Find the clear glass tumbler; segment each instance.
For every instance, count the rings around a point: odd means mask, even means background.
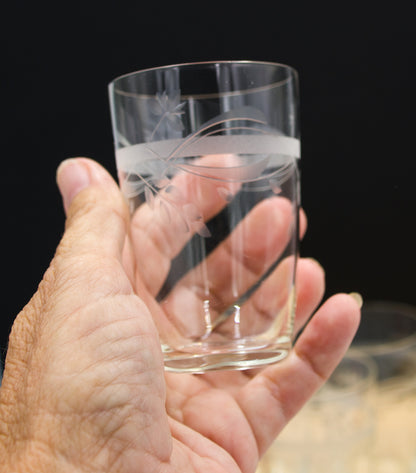
[[[398,473],[416,473],[416,306],[397,302],[379,300],[365,302],[362,309],[362,322],[352,345],[372,356],[378,368],[377,391],[373,401],[373,406],[376,417],[375,443],[368,453],[368,469],[362,472],[381,473],[385,472]]]
[[[225,61],[168,66],[131,73],[115,79],[109,87],[113,129],[120,186],[129,204],[131,213],[130,235],[132,269],[137,291],[149,305],[159,332],[167,371],[200,372],[217,369],[245,369],[282,360],[290,350],[295,303],[295,274],[298,244],[299,179],[297,161],[300,156],[298,113],[298,86],[296,70],[284,65],[262,62]]]

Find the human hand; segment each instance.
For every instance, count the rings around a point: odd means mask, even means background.
[[[165,373],[158,334],[153,319],[155,312],[160,310],[153,297],[151,287],[153,279],[145,281],[140,268],[146,267],[146,260],[137,262],[139,269],[128,266],[126,236],[129,215],[115,181],[97,164],[85,159],[66,161],[59,169],[58,180],[67,213],[67,222],[64,236],[36,294],[17,317],[12,329],[0,397],[0,472],[8,472],[143,472],[254,473],[259,458],[283,427],[328,377],[347,349],[359,323],[359,304],[347,294],[337,294],[324,303],[307,325],[289,356],[284,362],[256,371],[214,372],[203,375]],[[302,259],[298,263],[296,330],[300,330],[318,305],[324,290],[324,273],[314,260]],[[307,221],[303,217],[303,232]]]

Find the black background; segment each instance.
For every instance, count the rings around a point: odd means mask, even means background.
[[[97,159],[116,176],[106,86],[115,76],[138,69],[173,63],[221,59],[247,59],[283,62],[294,66],[300,74],[302,139],[302,200],[309,217],[309,229],[301,248],[301,254],[317,258],[327,269],[327,296],[339,291],[360,291],[366,300],[381,299],[415,303],[415,159],[415,55],[414,14],[398,2],[333,2],[325,4],[316,1],[192,3],[143,1],[91,2],[39,2],[21,0],[2,7],[2,66],[1,83],[3,212],[3,307],[1,311],[0,346],[5,347],[12,320],[33,294],[52,257],[63,231],[64,219],[60,198],[55,185],[55,169],[63,158],[81,155]]]

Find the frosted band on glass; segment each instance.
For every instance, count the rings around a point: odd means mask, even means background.
[[[157,158],[167,160],[179,158],[194,157],[218,154],[246,154],[259,155],[266,154],[287,156],[293,158],[300,158],[300,142],[298,139],[281,135],[226,135],[222,136],[206,136],[198,138],[189,139],[175,139],[138,144],[121,148],[116,151],[116,158],[118,169],[126,170],[137,164],[138,160],[151,160]]]

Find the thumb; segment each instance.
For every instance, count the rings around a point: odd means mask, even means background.
[[[87,158],[77,158],[64,161],[57,170],[57,183],[62,196],[67,216],[65,232],[57,249],[52,265],[54,279],[63,292],[72,292],[71,301],[76,308],[84,303],[107,295],[131,292],[131,286],[122,264],[122,253],[125,242],[129,218],[127,206],[117,185],[108,172],[97,163]]]
[[[57,184],[62,196],[64,208],[67,216],[65,235],[60,245],[61,249],[67,245],[72,252],[93,251],[104,256],[115,256],[119,258],[124,243],[129,217],[127,207],[116,183],[107,171],[95,161],[85,158],[73,158],[62,162],[57,171]]]
[[[62,323],[69,320],[79,310],[115,294],[128,295],[133,293],[130,283],[121,263],[121,252],[124,244],[128,219],[127,209],[117,185],[108,173],[94,161],[83,158],[65,160],[57,169],[57,183],[62,195],[67,215],[66,229],[53,258],[35,294],[16,318],[10,336],[6,365],[13,374],[10,378],[13,382],[19,379],[24,383],[29,377],[25,371],[30,363],[36,373],[36,363],[29,360],[35,356],[36,350],[40,350],[42,362],[49,358],[42,353],[47,347],[53,349],[53,341],[59,340],[58,333],[65,334],[73,341],[74,325],[63,326]],[[77,317],[75,325],[78,333],[83,329]],[[12,382],[11,400],[18,394]],[[91,330],[90,322],[85,318],[87,330]],[[6,369],[4,379],[8,378]],[[3,383],[1,393],[5,392]],[[47,340],[42,345],[41,340]]]

